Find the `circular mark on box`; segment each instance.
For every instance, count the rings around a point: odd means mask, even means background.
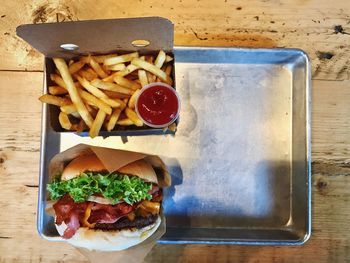
[[[145,47],[149,45],[150,45],[150,41],[146,40],[145,40],[139,39],[141,40],[135,40],[130,43],[135,47]]]
[[[61,44],[60,47],[65,50],[72,51],[76,50],[80,47],[74,44],[71,44],[67,43],[65,44]]]

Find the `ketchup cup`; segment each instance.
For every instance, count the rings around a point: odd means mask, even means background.
[[[142,121],[148,126],[155,128],[162,128],[167,126],[174,122],[178,117],[180,110],[180,101],[179,96],[175,89],[168,85],[164,83],[159,82],[155,82],[147,85],[142,88],[140,93],[136,101],[135,105],[135,109],[137,114]]]

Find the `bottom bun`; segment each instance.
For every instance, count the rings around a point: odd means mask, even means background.
[[[85,248],[90,250],[109,251],[117,251],[126,249],[133,246],[137,245],[145,240],[155,233],[160,225],[161,221],[159,215],[155,223],[140,229],[133,230],[107,231],[100,230],[96,229],[91,229],[83,227],[79,228],[78,230],[72,238],[65,240],[70,244],[77,247]],[[60,225],[55,225],[58,232],[62,237],[67,226],[64,222]]]

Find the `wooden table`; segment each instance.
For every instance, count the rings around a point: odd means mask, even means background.
[[[292,47],[304,49],[312,59],[313,79],[312,134],[313,214],[313,230],[311,239],[302,247],[277,247],[181,245],[156,246],[146,258],[146,262],[350,262],[350,233],[349,229],[350,209],[349,201],[350,197],[350,15],[350,3],[346,0],[272,0],[230,1],[171,0],[155,1],[146,0],[130,1],[77,1],[59,0],[49,1],[38,0],[32,1],[21,0],[17,1],[3,1],[0,5],[0,185],[0,262],[51,262],[56,261],[85,262],[85,258],[73,248],[65,244],[48,242],[40,238],[35,230],[38,181],[41,105],[37,99],[42,91],[42,80],[43,56],[16,36],[15,29],[19,24],[107,18],[149,16],[161,16],[171,19],[175,25],[175,45],[273,47]]]

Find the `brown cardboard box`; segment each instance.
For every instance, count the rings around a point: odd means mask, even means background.
[[[62,57],[68,60],[81,55],[94,54],[92,55],[115,53],[120,54],[137,51],[141,54],[151,54],[156,55],[161,48],[168,54],[173,55],[173,43],[174,27],[171,21],[160,17],[147,17],[143,18],[134,18],[82,21],[55,23],[21,25],[17,29],[17,35],[21,37],[39,51],[45,56],[44,75],[44,93],[47,93],[47,87],[53,84],[48,76],[53,73],[55,68],[51,57]],[[104,136],[117,135],[124,136],[139,135],[173,133],[167,130],[144,127],[124,127],[120,126],[117,130],[109,132],[102,130],[99,135]],[[70,132],[61,128],[58,120],[59,108],[51,105],[45,105],[47,112],[47,117],[53,130],[59,132]],[[136,40],[147,40],[149,45],[142,47],[131,44]],[[72,50],[63,49],[68,43],[68,49],[70,44],[76,45],[79,48]],[[87,136],[88,132],[82,132],[80,136]],[[175,71],[173,70],[174,87],[175,89]]]

